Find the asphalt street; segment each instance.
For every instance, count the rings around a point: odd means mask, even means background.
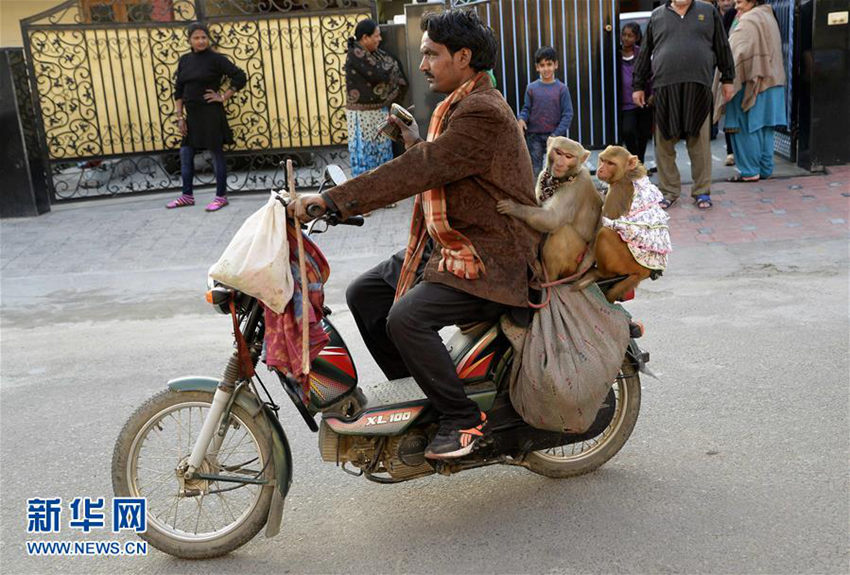
[[[218,214],[203,213],[206,191],[196,207],[166,212],[162,195],[68,204],[37,218],[0,222],[0,561],[4,573],[594,573],[848,573],[850,536],[848,306],[847,180],[816,176],[765,183],[757,190],[741,185],[716,191],[716,209],[705,215],[684,204],[672,209],[674,253],[663,279],[642,284],[627,308],[647,326],[641,345],[650,352],[653,377],[644,376],[642,412],[630,441],[616,457],[594,474],[567,480],[547,479],[520,468],[492,467],[387,486],[352,477],[320,459],[316,440],[278,389],[275,393],[294,456],[294,476],[280,535],[270,540],[261,534],[238,551],[217,560],[193,562],[179,560],[151,549],[145,557],[28,557],[26,540],[130,541],[134,535],[97,530],[86,535],[63,524],[59,535],[27,534],[27,498],[111,497],[110,463],[115,438],[132,411],[173,377],[190,374],[219,375],[231,351],[230,318],[214,313],[203,297],[206,273],[243,220],[266,200],[263,195],[240,195]],[[376,211],[363,228],[338,228],[317,239],[333,267],[326,294],[336,324],[353,351],[361,380],[377,380],[380,373],[361,343],[344,302],[344,287],[359,273],[405,244],[410,208],[410,199],[393,209]],[[818,221],[802,218],[808,196],[824,208]],[[770,195],[777,202],[801,198],[780,214],[758,198]],[[749,218],[743,236],[729,230],[742,217]]]

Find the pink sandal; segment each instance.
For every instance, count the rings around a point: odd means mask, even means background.
[[[174,200],[170,202],[166,205],[167,209],[170,209],[182,207],[193,206],[195,203],[194,197],[191,195],[184,194]]]
[[[213,201],[206,206],[206,211],[211,212],[217,211],[229,204],[228,198],[220,196],[216,196]]]

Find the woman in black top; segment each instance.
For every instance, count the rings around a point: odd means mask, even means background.
[[[228,204],[226,192],[226,168],[222,146],[233,143],[232,133],[228,125],[223,105],[235,92],[246,85],[246,74],[227,58],[211,49],[209,32],[205,25],[193,22],[188,29],[189,42],[192,51],[180,57],[177,69],[174,96],[179,128],[183,138],[180,150],[182,185],[183,193],[179,198],[168,203],[167,209],[194,205],[193,187],[195,151],[206,148],[211,153],[216,179],[216,198],[206,206],[206,211],[217,211]],[[230,79],[230,87],[223,93],[219,92],[224,75]]]

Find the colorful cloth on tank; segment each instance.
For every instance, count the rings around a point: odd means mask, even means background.
[[[391,140],[377,131],[389,115],[389,109],[385,107],[377,110],[346,110],[348,133],[348,145],[352,177],[357,176],[373,169],[393,159]]]
[[[664,270],[667,265],[667,254],[673,251],[667,223],[670,217],[658,204],[664,198],[659,190],[646,176],[634,182],[634,193],[630,211],[620,218],[613,220],[602,216],[602,225],[616,232],[627,245],[636,261],[647,269]]]
[[[302,357],[302,296],[296,232],[294,226],[287,225],[287,234],[290,246],[290,266],[294,282],[294,294],[282,314],[277,314],[264,305],[265,328],[266,364],[283,372],[292,374],[302,385],[302,400],[309,403],[309,373],[303,372]],[[307,236],[302,234],[305,254],[309,304],[308,308],[310,360],[315,359],[330,339],[322,326],[324,297],[323,285],[327,281],[330,271],[328,263],[320,250]]]
[[[438,265],[438,271],[442,272],[447,271],[457,277],[469,280],[476,279],[485,273],[485,266],[470,240],[461,233],[453,229],[448,220],[447,208],[444,187],[440,186],[421,193],[416,196],[405,258],[397,285],[395,299],[402,297],[415,283],[416,274],[429,235],[441,248],[441,258]],[[430,120],[426,141],[433,142],[443,130],[444,119],[450,108],[471,93],[479,81],[490,83],[489,76],[484,72],[479,72],[475,77],[467,81],[455,90],[437,106]]]

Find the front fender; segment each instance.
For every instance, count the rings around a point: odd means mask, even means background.
[[[253,417],[263,412],[273,431],[272,438],[272,447],[276,484],[282,500],[287,494],[292,482],[292,459],[291,452],[286,435],[276,415],[251,392],[243,389],[236,398],[235,403],[244,409]],[[190,376],[170,380],[168,384],[169,389],[176,392],[197,391],[206,391],[214,394],[220,381],[214,378],[201,376]]]

